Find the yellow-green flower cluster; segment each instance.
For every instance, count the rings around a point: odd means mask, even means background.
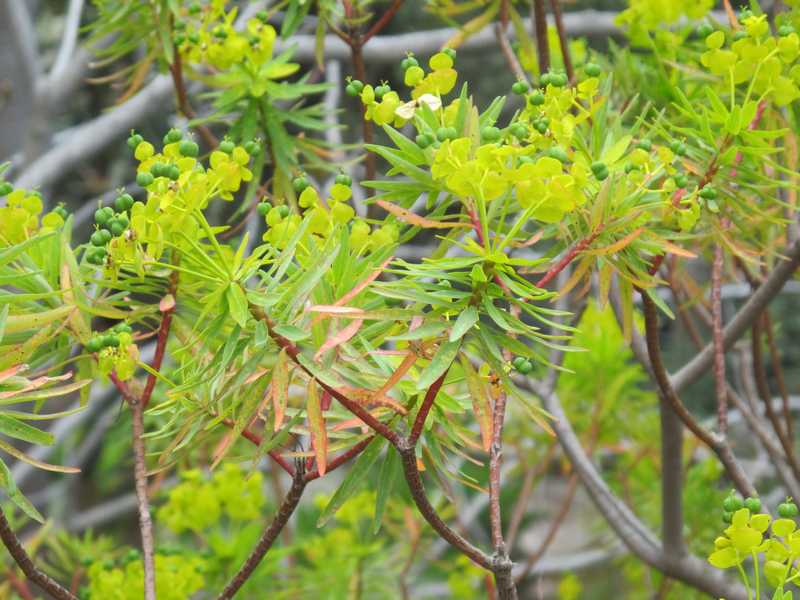
[[[246,474],[237,464],[225,463],[210,479],[197,470],[190,470],[182,473],[182,482],[170,490],[168,502],[158,510],[158,520],[175,533],[190,531],[198,533],[217,525],[223,515],[234,522],[245,522],[258,518],[265,501],[262,490],[263,479],[258,471]]]
[[[42,198],[38,193],[24,190],[19,188],[13,189],[6,195],[6,204],[0,208],[0,247],[16,244],[24,241],[37,233],[57,229],[64,224],[64,211],[56,209],[42,216],[43,206]],[[10,184],[1,184],[10,187]]]
[[[118,340],[118,344],[114,346],[107,346],[101,349],[98,353],[98,366],[99,370],[102,374],[107,376],[113,371],[120,380],[126,381],[134,376],[139,360],[139,351],[137,346],[133,341],[131,333],[127,331],[118,331],[115,336]]]
[[[719,30],[712,33],[706,37],[705,42],[708,49],[701,56],[701,63],[717,76],[731,78],[734,84],[743,84],[752,85],[753,92],[759,95],[770,96],[778,106],[787,105],[799,97],[800,67],[796,62],[800,53],[800,36],[794,32],[779,36],[772,36],[765,15],[746,17],[743,21],[744,28],[726,45],[726,33]]]
[[[130,223],[133,236],[112,240],[109,251],[113,259],[124,261],[132,260],[136,244],[146,244],[146,254],[156,260],[163,254],[166,239],[179,246],[186,245],[200,237],[200,227],[196,212],[206,208],[210,200],[216,198],[231,200],[242,183],[252,180],[252,173],[247,167],[251,157],[244,148],[225,141],[221,146],[230,145],[229,152],[216,150],[211,153],[208,169],[194,157],[181,154],[181,142],[167,143],[158,154],[151,143],[143,141],[136,146],[134,154],[139,163],[137,170],[137,181],[147,189],[147,199],[145,203],[137,202],[132,206]],[[169,177],[160,175],[166,167],[172,171]]]
[[[711,564],[719,569],[739,568],[748,557],[758,561],[761,554],[764,558],[764,575],[771,586],[777,588],[789,582],[795,582],[800,575],[800,571],[792,565],[800,554],[800,533],[794,520],[790,518],[780,518],[773,521],[768,514],[753,514],[745,507],[733,513],[731,524],[715,542],[715,549],[708,558]],[[771,536],[766,534],[771,522]]]

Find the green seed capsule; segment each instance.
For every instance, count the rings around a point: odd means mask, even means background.
[[[345,87],[346,94],[352,97],[355,97],[359,95],[358,91],[352,83],[350,83]]]
[[[552,75],[549,73],[545,73],[541,75],[540,80],[539,82],[542,87],[545,87],[552,82],[551,79]]]
[[[527,360],[523,357],[521,356],[517,356],[513,359],[512,363],[513,367],[518,370],[526,361]]]
[[[511,89],[514,94],[522,96],[526,94],[529,88],[527,83],[523,81],[518,81],[513,84]]]
[[[714,31],[713,27],[707,23],[702,23],[696,28],[696,33],[698,37],[704,40]]]
[[[104,244],[104,245],[108,243],[113,238],[112,234],[109,230],[105,229],[101,229],[97,231],[101,234]]]
[[[289,207],[285,205],[282,205],[278,207],[279,215],[283,218],[289,217],[290,211]]]
[[[106,241],[100,230],[93,232],[90,238],[90,242],[91,242],[93,246],[97,246],[98,247],[106,245]]]
[[[559,147],[553,147],[548,150],[549,156],[558,160],[563,163],[567,163],[569,159],[566,151]]]
[[[636,144],[637,148],[642,149],[649,152],[652,148],[652,142],[648,139],[642,139]]]
[[[600,75],[602,71],[601,67],[598,64],[589,62],[585,65],[584,69],[587,75],[591,77],[596,77]]]
[[[448,47],[445,48],[441,51],[448,56],[451,60],[455,60],[457,55],[457,51],[455,49]]]
[[[154,181],[153,175],[147,172],[142,172],[137,174],[136,181],[140,187],[145,188],[152,184]]]
[[[450,139],[450,132],[448,127],[441,127],[436,130],[436,137],[440,142],[444,142],[446,140]]]
[[[713,186],[707,185],[701,189],[698,193],[700,197],[705,199],[710,200],[716,199],[718,195],[716,190]]]
[[[744,507],[744,502],[741,496],[737,494],[732,494],[724,499],[723,504],[723,509],[728,512],[732,513],[737,511]]]
[[[689,185],[689,180],[687,176],[685,175],[679,175],[674,178],[676,186],[679,188],[685,188]]]
[[[103,347],[101,339],[93,337],[86,343],[85,347],[88,352],[93,353],[99,352]]]
[[[732,521],[733,513],[728,511],[724,511],[722,516],[722,520],[726,523],[730,524]]]
[[[481,137],[485,142],[492,143],[497,141],[503,136],[499,128],[492,126],[486,126],[481,129]]]
[[[191,140],[182,140],[179,146],[179,151],[183,156],[190,157],[197,157],[199,153],[199,148],[198,144]]]
[[[534,90],[528,97],[528,101],[531,105],[535,106],[539,106],[545,104],[545,96],[540,90]]]
[[[180,168],[176,165],[171,165],[167,170],[167,175],[171,181],[175,181],[179,179],[180,175]]]
[[[116,219],[109,224],[110,231],[115,237],[123,234],[125,230],[124,225],[118,221]]]
[[[421,133],[416,136],[415,139],[416,142],[419,147],[424,149],[431,145],[434,141],[433,137],[429,134],[425,133]]]
[[[515,123],[510,129],[511,134],[516,138],[521,140],[527,137],[529,133],[529,129],[526,124],[520,123]]]
[[[13,185],[11,183],[7,182],[3,182],[1,183],[0,184],[0,197],[5,196],[11,193],[14,189]]]
[[[760,512],[761,508],[761,502],[758,498],[752,497],[748,497],[744,502],[744,507],[748,509],[753,514]]]
[[[133,204],[133,198],[128,194],[124,194],[119,196],[115,200],[115,207],[118,212],[123,212],[129,209]]]
[[[351,186],[353,180],[349,176],[343,173],[339,173],[335,179],[335,183],[347,186]]]
[[[219,148],[220,151],[228,154],[232,153],[235,148],[235,143],[229,140],[225,140],[220,143]]]
[[[135,150],[138,145],[144,141],[142,136],[138,134],[133,134],[127,139],[127,144],[131,150]]]
[[[104,347],[118,347],[120,344],[119,338],[113,334],[107,334],[102,337],[102,343]]]
[[[105,210],[101,209],[97,209],[94,214],[95,222],[99,225],[104,225],[109,221],[109,217]]]
[[[788,25],[783,25],[779,27],[778,32],[779,36],[784,37],[789,35],[795,32],[795,28],[791,25],[786,24]]]
[[[309,182],[306,178],[301,176],[294,179],[292,183],[294,191],[299,194],[303,191],[309,186]]]
[[[259,215],[263,217],[267,215],[267,213],[271,210],[272,206],[269,202],[262,202],[258,204],[257,209]]]
[[[244,148],[247,153],[251,155],[255,155],[259,152],[261,147],[259,143],[254,140],[251,140],[244,144]]]

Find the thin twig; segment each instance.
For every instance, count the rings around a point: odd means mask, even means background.
[[[792,440],[788,435],[773,408],[772,397],[767,380],[764,364],[762,349],[762,334],[763,330],[762,321],[755,321],[752,330],[751,348],[752,354],[752,362],[754,378],[758,392],[764,404],[766,414],[779,441],[784,453],[787,462],[795,478],[800,481],[800,468]]]
[[[144,594],[145,600],[157,600],[156,591],[154,553],[154,536],[148,496],[146,458],[144,440],[143,405],[140,400],[129,401],[132,414],[132,438],[134,457],[134,469],[135,485],[138,503],[139,521],[142,543],[142,548],[144,571]]]
[[[434,381],[427,391],[414,422],[408,439],[411,445],[416,445],[421,434],[428,415],[433,405],[435,399],[449,371],[449,366],[448,369]]]
[[[153,361],[151,365],[152,370],[149,374],[141,398],[142,407],[146,409],[151,398],[157,379],[155,373],[160,371],[165,353],[172,320],[172,316],[175,310],[176,303],[175,298],[177,287],[179,272],[175,269],[170,276],[167,294],[171,299],[168,306],[163,310],[157,340]]]
[[[766,279],[751,295],[748,301],[741,307],[736,315],[728,322],[723,331],[723,346],[726,351],[747,331],[767,306],[778,294],[784,285],[793,275],[800,264],[800,240],[782,254],[785,258],[778,263]],[[712,364],[714,352],[713,344],[707,344],[696,356],[670,378],[671,385],[677,393],[703,375]]]
[[[691,414],[679,398],[672,384],[662,361],[658,329],[658,322],[657,309],[653,300],[646,294],[642,294],[645,321],[646,343],[650,361],[660,394],[690,431],[717,455],[737,489],[745,496],[755,496],[757,493],[733,455],[724,437],[717,436],[706,430]]]
[[[790,411],[788,390],[786,384],[783,369],[781,364],[780,355],[775,339],[773,326],[769,311],[765,310],[764,315],[764,322],[770,356],[770,360],[773,372],[780,395],[782,399],[782,408],[783,416],[787,430],[787,436],[790,440],[794,440],[794,426]]]
[[[514,505],[506,534],[506,542],[510,552],[513,550],[522,520],[528,507],[528,503],[534,490],[537,479],[548,469],[555,452],[557,445],[554,443],[550,444],[544,457],[538,462],[526,470],[522,486]],[[524,464],[523,456],[518,457],[518,463]]]
[[[256,545],[240,569],[218,596],[216,600],[228,600],[232,598],[251,576],[288,522],[297,507],[307,483],[304,474],[302,461],[297,461],[295,469],[296,473],[293,479],[293,483],[274,517],[267,528],[263,531]]]
[[[34,583],[58,600],[78,600],[78,598],[45,573],[38,569],[12,529],[4,513],[0,507],[0,537],[9,553],[26,576]]]
[[[569,478],[567,490],[564,496],[561,500],[561,507],[558,513],[552,521],[545,535],[534,552],[528,558],[521,573],[516,576],[516,580],[518,584],[527,578],[535,566],[545,553],[555,539],[556,535],[569,512],[577,489],[578,477],[574,472]]]
[[[401,444],[399,449],[402,465],[408,487],[412,497],[419,511],[425,519],[441,537],[478,565],[489,571],[493,571],[493,564],[491,558],[452,529],[444,522],[430,503],[427,497],[417,464],[415,452],[413,446]]]
[[[723,264],[723,256],[721,244],[714,244],[714,256],[712,266],[711,289],[712,332],[714,352],[714,365],[713,369],[717,402],[718,428],[721,436],[725,436],[727,431],[727,401],[725,367],[725,352],[723,347],[721,289],[721,284]]]
[[[547,23],[544,4],[544,0],[532,0],[532,17],[534,28],[537,47],[537,54],[539,70],[540,75],[545,73],[550,69],[549,46],[547,27]]]
[[[368,30],[360,39],[361,46],[365,44],[375,35],[384,29],[392,19],[402,5],[404,0],[394,0],[392,4],[381,16]]]
[[[599,236],[603,228],[602,224],[596,228],[586,237],[577,243],[564,255],[560,261],[544,274],[545,275],[535,283],[535,287],[542,288],[546,285],[574,260],[577,255],[584,250]]]
[[[499,22],[495,24],[495,32],[499,46],[509,66],[517,79],[524,82],[529,83],[527,76],[518,59],[508,39],[508,36],[504,25]]]
[[[571,56],[560,4],[560,0],[550,0],[550,5],[553,13],[556,29],[558,34],[562,57],[566,73],[569,81],[574,83],[575,79],[574,69],[572,63]]]

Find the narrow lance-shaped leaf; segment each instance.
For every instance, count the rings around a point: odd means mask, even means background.
[[[466,357],[462,357],[461,362],[465,374],[474,412],[480,428],[482,444],[483,449],[488,452],[490,448],[492,440],[492,408],[489,400],[489,396],[478,373],[474,370]]]
[[[477,310],[474,306],[470,306],[462,312],[457,319],[450,333],[449,340],[452,342],[459,340],[479,321],[479,315]]]
[[[384,438],[376,437],[358,457],[342,483],[333,495],[319,517],[317,527],[323,527],[358,489],[372,468],[386,442]]]
[[[457,355],[460,347],[460,340],[453,342],[443,342],[429,364],[423,371],[417,383],[417,390],[424,390],[430,387],[436,379],[444,373],[450,366]]]
[[[324,417],[321,408],[320,395],[316,380],[312,379],[309,384],[307,390],[307,401],[306,406],[309,425],[311,432],[311,441],[315,452],[317,465],[320,476],[325,474],[327,466],[327,449],[328,443]]]
[[[279,431],[283,422],[288,398],[289,375],[288,364],[288,357],[285,350],[281,350],[276,364],[274,369],[271,390],[272,399],[274,414],[274,431]]]

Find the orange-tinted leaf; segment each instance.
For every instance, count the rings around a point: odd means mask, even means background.
[[[429,219],[415,214],[403,208],[383,200],[377,200],[376,203],[390,213],[394,215],[401,220],[411,225],[426,228],[431,228],[446,229],[458,227],[471,227],[469,223],[455,222],[445,222]]]
[[[271,388],[271,392],[274,414],[274,431],[279,431],[282,425],[288,400],[289,375],[288,366],[288,358],[285,350],[281,350],[277,362],[274,369]]]
[[[316,380],[312,379],[309,383],[308,388],[306,409],[309,425],[311,432],[311,441],[315,452],[317,465],[320,476],[325,475],[327,464],[327,449],[328,445],[327,432],[324,417],[321,408],[320,396]]]
[[[362,319],[356,319],[333,336],[326,340],[315,354],[315,360],[319,360],[324,353],[333,348],[350,340],[358,331],[363,323]]]

